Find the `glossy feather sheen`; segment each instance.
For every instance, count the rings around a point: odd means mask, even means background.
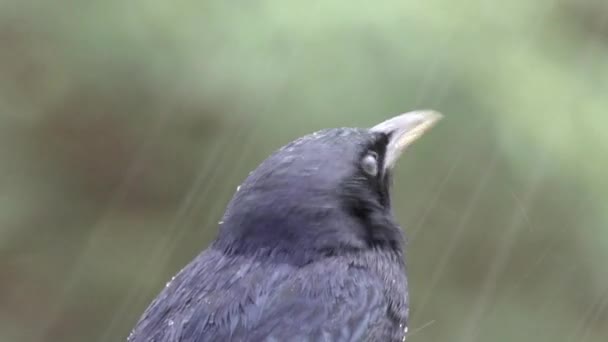
[[[371,252],[355,257],[335,257],[323,262],[301,267],[253,262],[248,258],[227,258],[219,251],[207,250],[172,280],[145,313],[128,341],[270,341],[274,339],[278,341],[401,341],[404,336],[404,328],[407,317],[406,281],[403,271],[393,256]],[[213,277],[213,282],[200,281]],[[374,268],[369,264],[382,265]]]
[[[360,174],[358,161],[380,137],[365,130],[341,129],[319,132],[295,141],[274,154],[249,176],[229,205],[217,240],[179,273],[166,287],[148,308],[129,337],[129,342],[277,341],[404,341],[408,315],[407,282],[403,257],[401,231],[392,219],[389,208],[383,207],[380,194],[366,185],[371,181]]]

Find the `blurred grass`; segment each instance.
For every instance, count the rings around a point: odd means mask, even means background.
[[[388,1],[356,4],[345,1],[282,2],[275,0],[248,2],[184,1],[78,2],[62,0],[49,3],[0,1],[0,275],[0,341],[122,341],[149,302],[168,279],[213,238],[220,215],[238,183],[272,150],[300,135],[322,128],[337,126],[369,126],[393,114],[416,108],[434,108],[446,113],[446,119],[410,151],[402,163],[395,183],[395,211],[410,236],[408,259],[412,289],[412,341],[604,341],[608,333],[608,275],[602,267],[608,255],[606,156],[608,139],[603,133],[608,105],[608,6],[602,1],[439,1]]]

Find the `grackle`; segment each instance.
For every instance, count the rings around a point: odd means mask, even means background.
[[[146,310],[128,338],[129,342],[274,341],[404,341],[407,333],[409,302],[404,253],[404,237],[392,214],[390,192],[392,170],[402,151],[442,117],[435,111],[414,111],[391,118],[370,129],[350,128],[327,129],[297,139],[274,153],[247,177],[230,202],[221,222],[218,235],[214,242],[175,276]]]

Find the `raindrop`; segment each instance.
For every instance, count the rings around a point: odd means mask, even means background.
[[[175,277],[176,276],[172,277],[170,281],[167,282],[165,287],[169,287],[175,278]]]

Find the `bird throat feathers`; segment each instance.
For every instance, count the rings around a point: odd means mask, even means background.
[[[339,255],[365,252],[374,249],[381,249],[401,256],[405,238],[401,229],[395,221],[389,209],[372,200],[368,201],[357,200],[358,196],[337,201],[309,198],[302,200],[276,193],[272,196],[262,196],[248,195],[240,197],[236,202],[237,210],[228,210],[223,220],[219,235],[213,246],[222,250],[227,254],[257,256],[299,265],[306,264],[324,258]]]

